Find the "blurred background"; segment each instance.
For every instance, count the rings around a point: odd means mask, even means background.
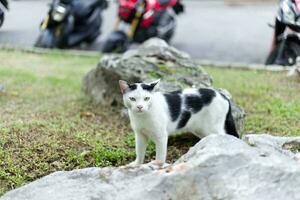
[[[191,54],[194,58],[232,62],[259,63],[264,63],[270,48],[273,30],[266,24],[273,23],[277,11],[278,1],[274,0],[266,0],[262,1],[256,0],[183,0],[182,2],[185,6],[185,11],[182,15],[178,16],[178,24],[175,35],[171,42],[171,44],[178,48]],[[5,22],[0,30],[0,44],[7,44],[15,46],[28,47],[32,47],[39,34],[39,26],[48,11],[49,0],[15,0],[9,2],[10,9],[6,14]],[[99,51],[103,42],[113,28],[117,13],[117,1],[109,1],[109,7],[101,13],[103,17],[102,33],[94,43],[89,46],[85,45],[76,48],[88,50],[94,50]]]

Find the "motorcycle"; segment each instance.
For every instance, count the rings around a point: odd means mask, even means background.
[[[102,18],[101,14],[104,9],[107,8],[108,4],[106,0],[52,0],[54,1],[50,4],[50,8],[47,15],[42,22],[40,26],[41,32],[35,44],[36,47],[51,48],[68,48],[76,46],[84,42],[91,43],[96,40],[100,33],[100,29],[102,22]]]
[[[176,14],[180,14],[184,11],[184,7],[179,0],[118,0],[118,17],[115,26],[114,31],[109,35],[107,39],[104,43],[102,48],[102,52],[107,53],[113,52],[120,53],[126,51],[131,43],[141,43],[152,37],[157,37],[169,42],[174,34],[175,29],[176,25]]]
[[[1,28],[4,22],[5,16],[5,11],[8,10],[8,1],[6,0],[0,0],[0,26]]]
[[[287,66],[291,66],[296,64],[297,57],[300,56],[300,0],[281,0],[277,17],[276,17],[274,29],[274,35],[272,47],[270,54],[269,54],[265,63],[267,65],[271,65],[273,64]]]

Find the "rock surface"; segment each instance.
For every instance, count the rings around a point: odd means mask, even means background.
[[[187,54],[172,47],[162,40],[158,39],[151,39],[142,44],[137,50],[130,50],[121,55],[104,55],[97,67],[93,69],[83,78],[82,91],[97,104],[108,105],[121,105],[122,103],[121,95],[119,89],[118,80],[122,79],[131,82],[148,82],[161,78],[161,91],[171,91],[188,87],[212,87],[212,78],[206,73],[204,69],[191,59]],[[237,128],[241,132],[244,123],[245,113],[241,108],[232,103],[232,109]]]
[[[192,148],[174,164],[162,169],[156,169],[149,163],[136,168],[121,167],[117,168],[90,168],[65,172],[57,172],[13,191],[9,192],[0,199],[5,200],[92,200],[105,200],[138,200],[142,199],[149,200],[213,200],[217,199],[228,200],[252,200],[256,199],[271,200],[300,200],[300,162],[295,156],[296,154],[286,149],[285,145],[296,144],[299,151],[300,138],[281,138],[265,135],[249,135],[245,137],[245,142],[228,135],[212,135],[203,139]]]

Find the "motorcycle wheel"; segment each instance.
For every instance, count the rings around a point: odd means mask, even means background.
[[[291,66],[296,64],[296,60],[298,56],[300,56],[300,45],[292,41],[286,41],[286,44],[284,48],[283,53],[282,59],[279,64],[276,60],[278,55],[279,49],[279,45],[270,53],[265,63],[267,65],[277,64],[287,66]]]
[[[173,37],[174,33],[174,29],[172,30],[171,30],[167,33],[166,34],[162,39],[163,39],[168,43],[170,43],[170,41]]]
[[[168,43],[170,43],[170,41],[173,37],[175,31],[176,25],[176,19],[175,17],[170,10],[166,10],[160,14],[158,25],[158,29],[160,29],[164,30],[162,34],[161,31],[158,31],[158,37],[164,40]]]
[[[52,32],[48,30],[45,30],[41,32],[39,36],[34,45],[35,47],[44,48],[53,48],[55,47],[55,43],[54,34]]]
[[[271,51],[265,62],[265,65],[270,65],[274,64],[278,53],[278,48],[275,48],[275,49]]]
[[[105,53],[121,53],[125,52],[128,48],[129,43],[128,42],[127,36],[124,32],[120,31],[114,31],[116,32],[112,32],[108,39],[104,42],[102,49],[102,52]]]
[[[90,44],[94,43],[94,40],[95,42],[100,34],[100,31],[96,31],[95,34],[92,35],[87,38],[86,41],[89,45]]]
[[[4,17],[4,13],[1,9],[0,12],[0,26],[1,28],[4,22],[5,16]]]

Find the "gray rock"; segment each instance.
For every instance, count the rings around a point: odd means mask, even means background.
[[[249,145],[263,149],[274,149],[293,158],[300,152],[300,137],[278,137],[266,134],[250,134],[244,136],[243,140],[247,142]]]
[[[142,199],[149,200],[183,200],[213,200],[217,199],[228,200],[254,200],[258,199],[269,200],[300,200],[300,163],[289,155],[277,149],[285,141],[299,141],[300,138],[276,138],[265,136],[249,136],[246,141],[260,145],[250,146],[245,142],[228,135],[212,135],[203,139],[191,149],[174,164],[161,169],[156,169],[150,164],[146,164],[136,168],[121,167],[119,168],[90,168],[65,172],[57,172],[15,190],[9,192],[3,196],[0,200],[94,200],[98,199],[105,200],[115,199],[122,200],[138,200]]]
[[[212,78],[205,72],[203,68],[190,58],[187,54],[172,47],[162,40],[158,39],[151,39],[142,44],[137,50],[130,50],[121,55],[104,55],[96,68],[91,70],[83,79],[82,88],[83,93],[91,98],[95,104],[110,105],[122,105],[121,93],[119,92],[118,80],[122,79],[131,82],[143,82],[152,81],[159,78],[162,79],[161,84],[162,91],[171,91],[188,87],[212,87]],[[241,132],[244,125],[245,112],[233,102],[232,107],[233,115],[239,132]]]

